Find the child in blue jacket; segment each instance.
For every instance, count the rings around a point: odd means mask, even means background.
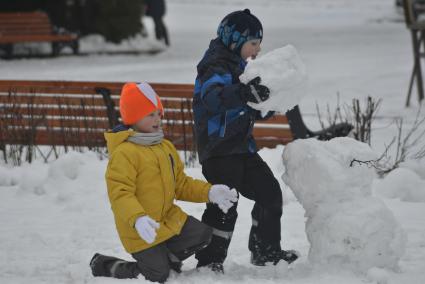
[[[260,76],[245,84],[240,82],[239,77],[243,72],[249,58],[255,59],[260,51],[263,34],[262,23],[248,10],[232,12],[224,18],[219,25],[216,38],[212,40],[204,56],[197,66],[197,75],[193,100],[193,106],[198,153],[204,176],[211,183],[225,184],[238,190],[241,195],[256,202],[252,211],[252,225],[249,240],[252,264],[262,266],[269,262],[276,264],[281,260],[292,262],[298,258],[295,252],[282,250],[280,245],[281,237],[282,195],[280,186],[269,167],[258,154],[253,134],[253,127],[256,120],[269,118],[275,113],[269,112],[265,117],[261,117],[261,113],[248,106],[248,102],[259,103],[269,99],[269,89],[261,83]],[[198,267],[208,266],[214,271],[223,272],[223,265],[231,239],[237,217],[237,202],[225,215],[216,205],[209,203],[201,220],[213,228],[212,242],[204,249],[197,253]]]

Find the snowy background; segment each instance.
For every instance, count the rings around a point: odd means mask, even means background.
[[[308,78],[307,93],[299,105],[307,124],[313,129],[319,128],[315,107],[316,101],[324,111],[327,104],[334,105],[339,91],[341,103],[350,103],[353,98],[371,97],[384,99],[372,133],[372,148],[379,154],[396,133],[396,127],[392,122],[395,117],[402,117],[407,127],[412,123],[418,110],[416,96],[412,97],[412,108],[403,108],[412,64],[410,36],[392,0],[206,0],[169,0],[166,21],[170,31],[172,48],[155,55],[105,55],[93,54],[80,56],[66,55],[55,58],[0,60],[0,79],[37,79],[170,82],[193,83],[196,73],[195,66],[203,54],[222,17],[231,11],[247,7],[262,20],[265,31],[262,48],[264,53],[288,44],[294,44],[307,67]],[[53,163],[45,164],[39,162],[15,168],[0,164],[0,283],[141,283],[145,280],[117,280],[92,277],[88,264],[94,252],[114,255],[127,259],[131,259],[123,250],[116,233],[105,189],[104,174],[107,160],[99,160],[94,153],[69,153]],[[273,149],[264,149],[259,153],[269,164],[283,188],[285,204],[282,222],[283,248],[298,249],[303,257],[289,268],[284,264],[274,267],[258,268],[250,265],[247,247],[252,202],[245,199],[240,200],[238,222],[225,267],[226,275],[216,276],[206,271],[198,273],[191,270],[197,262],[192,258],[185,263],[183,276],[171,276],[170,283],[302,283],[425,283],[425,162],[409,161],[383,179],[373,178],[372,186],[373,197],[383,201],[407,235],[405,252],[395,270],[374,268],[362,272],[335,264],[318,266],[308,260],[309,244],[306,233],[304,209],[281,179],[284,169],[281,156],[284,146]],[[118,47],[111,46],[101,47],[107,50],[156,49],[160,46],[152,40],[137,38]],[[83,38],[82,49],[88,53],[102,45],[102,40],[97,37]],[[182,203],[185,210],[196,217],[201,217],[204,206]],[[186,169],[191,176],[202,178],[200,167]],[[148,30],[152,31],[151,19],[145,19]]]

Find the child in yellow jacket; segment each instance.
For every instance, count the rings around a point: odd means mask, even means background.
[[[137,262],[129,262],[113,257],[95,254],[90,263],[93,275],[120,278],[136,278],[140,274],[150,281],[164,282],[168,278],[170,269],[180,271],[182,261],[209,244],[212,232],[210,227],[183,212],[174,202],[174,199],[193,202],[211,202],[217,204],[223,211],[227,211],[237,200],[237,192],[224,185],[214,185],[186,176],[183,165],[173,144],[165,139],[161,127],[161,120],[163,109],[160,99],[148,83],[126,83],[122,90],[120,100],[120,111],[123,124],[104,134],[110,158],[105,176],[108,190],[108,194],[118,233],[125,250],[131,254]]]

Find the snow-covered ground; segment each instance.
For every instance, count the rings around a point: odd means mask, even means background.
[[[396,11],[392,0],[211,0],[169,0],[166,21],[170,29],[172,48],[156,55],[118,54],[76,56],[68,55],[56,58],[0,60],[0,79],[38,79],[173,82],[192,83],[196,73],[195,66],[205,50],[221,18],[230,11],[247,7],[263,21],[264,31],[263,53],[289,44],[295,45],[306,65],[309,79],[306,95],[301,102],[301,110],[308,125],[315,130],[319,127],[315,110],[316,101],[324,109],[327,104],[335,105],[337,91],[342,103],[349,103],[354,98],[364,98],[369,95],[383,100],[372,138],[372,147],[379,153],[395,134],[395,126],[391,124],[394,117],[403,117],[408,126],[414,120],[418,107],[414,96],[411,108],[403,108],[412,62],[410,37],[402,21],[402,15]],[[106,193],[104,180],[105,160],[99,161],[93,153],[71,153],[50,164],[36,163],[12,169],[0,165],[0,283],[120,283],[124,280],[94,279],[90,274],[88,263],[93,253],[97,251],[130,259],[123,250],[116,233]],[[247,243],[252,202],[242,198],[239,208],[239,218],[227,261],[225,265],[226,275],[219,276],[191,271],[195,264],[193,257],[186,262],[184,276],[171,276],[170,283],[236,283],[361,283],[425,283],[425,205],[421,189],[425,191],[425,164],[410,161],[383,180],[375,179],[373,184],[374,196],[383,200],[407,235],[406,251],[399,263],[399,271],[374,269],[364,274],[341,268],[334,265],[318,268],[309,264],[307,257],[310,246],[306,236],[304,209],[281,179],[284,168],[281,160],[282,146],[275,149],[262,149],[261,154],[273,170],[284,190],[285,204],[282,230],[284,247],[300,250],[302,258],[289,268],[285,266],[258,268],[250,265]],[[205,206],[182,203],[186,211],[199,218]],[[186,172],[193,176],[203,178],[199,168],[189,168]],[[98,39],[86,39],[86,47],[89,51]],[[139,48],[158,46],[148,42]],[[150,19],[145,19],[148,29],[152,30]],[[134,48],[134,43],[126,43],[124,48]],[[140,279],[126,282],[144,282]]]
[[[130,256],[124,252],[116,232],[105,187],[104,176],[106,160],[100,161],[94,153],[68,153],[51,164],[35,163],[12,169],[0,167],[0,252],[0,283],[119,283],[124,280],[92,278],[88,263],[94,251],[117,256],[130,260]],[[216,276],[206,271],[196,272],[192,270],[196,264],[195,259],[191,258],[185,262],[183,275],[172,275],[169,283],[240,283],[257,283],[261,281],[265,283],[365,283],[387,283],[424,283],[425,276],[425,203],[413,203],[396,200],[384,199],[385,203],[395,216],[397,221],[407,234],[406,253],[402,257],[396,270],[373,268],[367,272],[357,272],[355,264],[345,269],[336,264],[321,266],[311,265],[307,258],[310,246],[305,233],[305,212],[288,188],[281,182],[284,192],[285,205],[282,230],[284,247],[299,250],[303,257],[289,268],[283,263],[275,267],[253,267],[249,262],[249,253],[247,249],[248,234],[251,223],[250,213],[253,203],[245,198],[240,201],[238,222],[225,267],[227,273],[223,276]],[[283,146],[276,149],[265,149],[261,151],[262,157],[269,163],[279,181],[284,169],[280,156]],[[199,218],[205,206],[179,202],[187,212]],[[192,176],[202,179],[202,174],[199,168],[190,168],[185,171]],[[364,203],[358,205],[362,212],[353,212],[354,217],[373,209]],[[368,224],[368,220],[359,220],[349,219],[357,225]],[[373,232],[368,231],[369,237],[373,238],[376,245],[377,238]],[[392,237],[385,232],[377,233],[387,237]],[[346,232],[354,229],[348,226],[344,226]],[[361,232],[355,232],[353,239],[357,236],[362,236]],[[365,263],[374,263],[369,258]],[[144,280],[131,280],[137,283]],[[368,255],[367,249],[363,254]]]

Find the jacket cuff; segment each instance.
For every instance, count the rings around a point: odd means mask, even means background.
[[[135,224],[138,218],[146,215],[146,214],[141,212],[141,213],[136,214],[131,217],[130,216],[129,223],[132,228],[135,228]]]
[[[210,202],[209,197],[209,193],[211,189],[212,186],[213,185],[208,183],[204,192],[204,199],[203,201],[207,203],[209,203]]]

